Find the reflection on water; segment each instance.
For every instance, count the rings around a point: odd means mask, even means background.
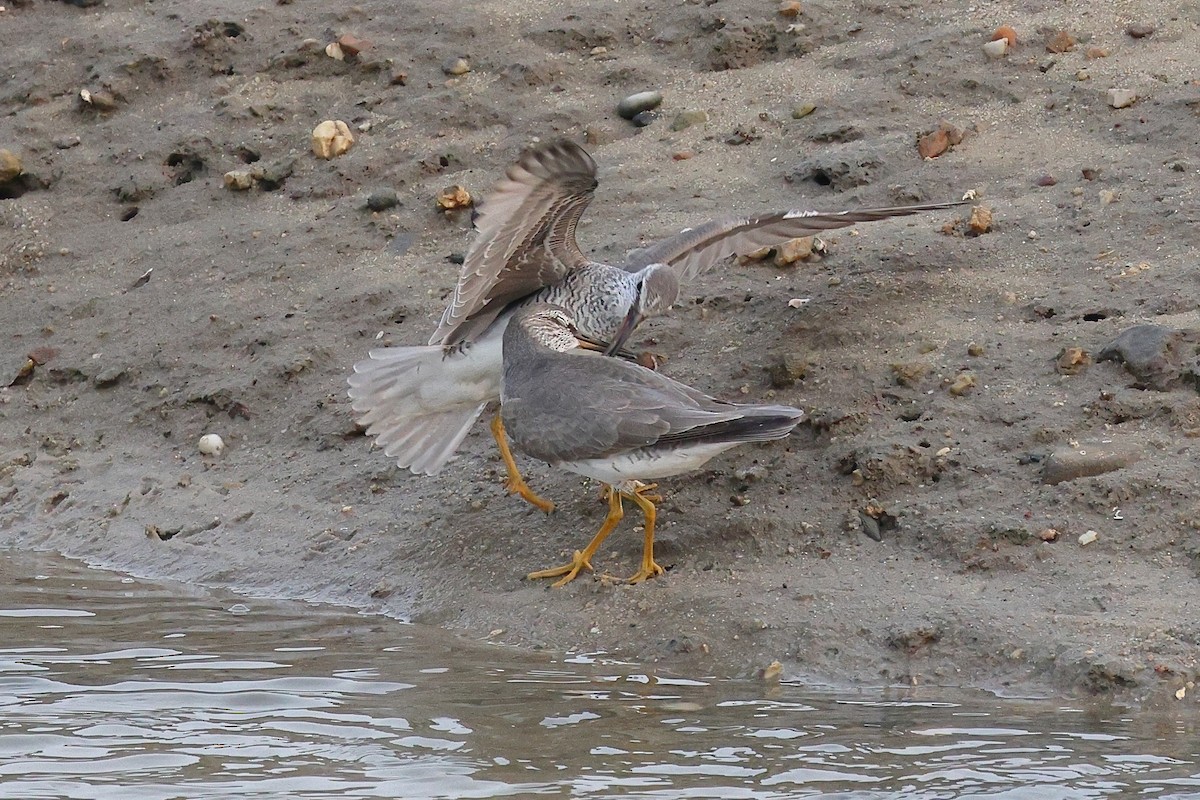
[[[473,798],[522,796],[672,798],[1085,798],[1135,795],[1162,798],[1200,797],[1199,725],[1188,712],[1147,714],[942,692],[829,692],[802,687],[648,674],[639,667],[582,655],[561,659],[457,641],[447,634],[325,606],[273,603],[172,585],[150,584],[43,556],[0,553],[0,798],[108,798],[125,800],[195,798]]]

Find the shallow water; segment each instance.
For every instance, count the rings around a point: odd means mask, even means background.
[[[0,553],[0,798],[318,798],[345,797],[462,798],[548,796],[600,798],[1088,798],[1113,796],[1200,797],[1200,725],[1184,703],[1177,712],[1141,712],[935,690],[851,692],[706,678],[686,679],[592,656],[555,657],[460,641],[444,633],[329,606],[268,602],[178,585],[148,583],[41,555]]]

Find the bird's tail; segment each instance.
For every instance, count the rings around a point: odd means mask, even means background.
[[[454,397],[452,391],[441,397],[437,396],[439,386],[449,389],[454,386],[446,368],[446,355],[441,346],[412,346],[371,350],[367,359],[354,364],[354,373],[348,378],[350,399],[358,421],[388,457],[395,459],[400,466],[419,474],[436,474],[457,449],[486,405],[476,397],[464,398]]]
[[[794,407],[770,405],[738,405],[739,416],[699,426],[664,437],[658,441],[695,441],[710,444],[763,442],[784,438],[805,419],[805,412]]]

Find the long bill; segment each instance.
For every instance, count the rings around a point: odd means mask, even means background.
[[[644,318],[637,308],[636,301],[631,307],[617,329],[610,344],[603,354],[610,356],[623,351],[625,345]]]

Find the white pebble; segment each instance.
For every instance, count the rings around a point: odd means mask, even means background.
[[[1085,546],[1094,542],[1098,539],[1098,533],[1094,530],[1089,530],[1077,537],[1080,545]]]
[[[1136,93],[1127,89],[1114,88],[1107,91],[1109,105],[1115,108],[1124,108],[1132,105],[1138,99]]]
[[[995,40],[987,42],[982,48],[987,58],[996,59],[1002,58],[1006,54],[1007,46],[1007,41],[1003,37]]]
[[[219,435],[210,433],[200,437],[198,444],[198,448],[201,453],[205,455],[218,455],[224,450],[225,444],[223,440]]]

